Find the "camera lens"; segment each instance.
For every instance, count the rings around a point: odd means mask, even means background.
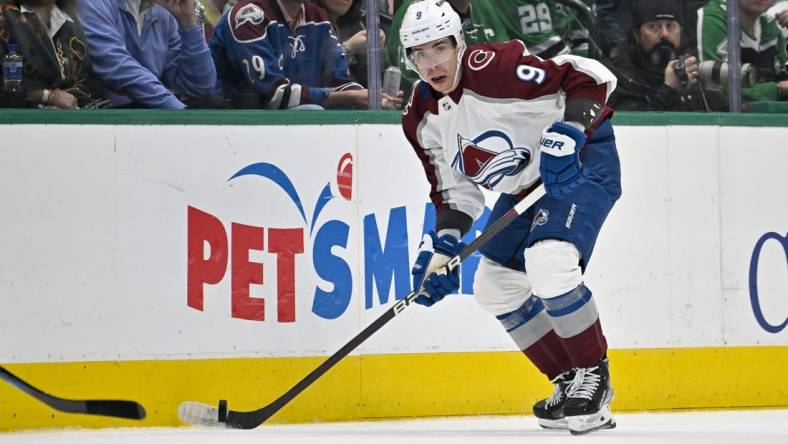
[[[728,81],[729,67],[728,63],[719,61],[704,61],[699,64],[699,76],[706,88],[715,89],[727,89],[728,85]],[[741,84],[745,87],[753,86],[756,82],[756,73],[752,65],[748,63],[743,63],[741,69]]]

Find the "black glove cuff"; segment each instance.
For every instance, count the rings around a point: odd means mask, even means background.
[[[586,128],[591,127],[597,118],[601,116],[601,112],[603,108],[603,104],[598,103],[588,99],[571,99],[566,102],[564,118],[563,120],[567,122],[578,122]]]
[[[468,215],[461,211],[450,209],[444,209],[437,214],[436,227],[436,232],[439,232],[444,229],[456,229],[460,231],[462,237],[469,231],[473,223],[473,219]]]

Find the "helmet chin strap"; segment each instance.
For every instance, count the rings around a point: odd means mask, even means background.
[[[466,47],[464,40],[463,40],[458,47],[457,61],[457,65],[455,71],[453,83],[449,89],[449,93],[453,91],[457,86],[459,82],[462,65],[462,60]]]

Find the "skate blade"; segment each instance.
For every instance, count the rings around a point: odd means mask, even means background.
[[[567,419],[564,418],[555,420],[543,419],[538,419],[538,423],[542,428],[547,429],[551,429],[556,430],[554,429],[564,430],[568,429],[568,424]]]
[[[614,419],[611,418],[609,422],[583,431],[576,431],[570,429],[570,433],[574,436],[578,436],[587,434],[595,431],[602,430],[611,429],[615,429],[617,425]]]
[[[581,435],[604,429],[612,429],[616,427],[616,423],[610,412],[609,406],[605,406],[598,412],[589,415],[567,416],[569,432],[573,435]]]

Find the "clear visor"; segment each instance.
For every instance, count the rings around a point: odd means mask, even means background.
[[[425,48],[418,46],[405,52],[409,61],[419,70],[442,64],[450,60],[456,56],[456,49],[450,38],[446,38],[439,41],[429,48]]]

